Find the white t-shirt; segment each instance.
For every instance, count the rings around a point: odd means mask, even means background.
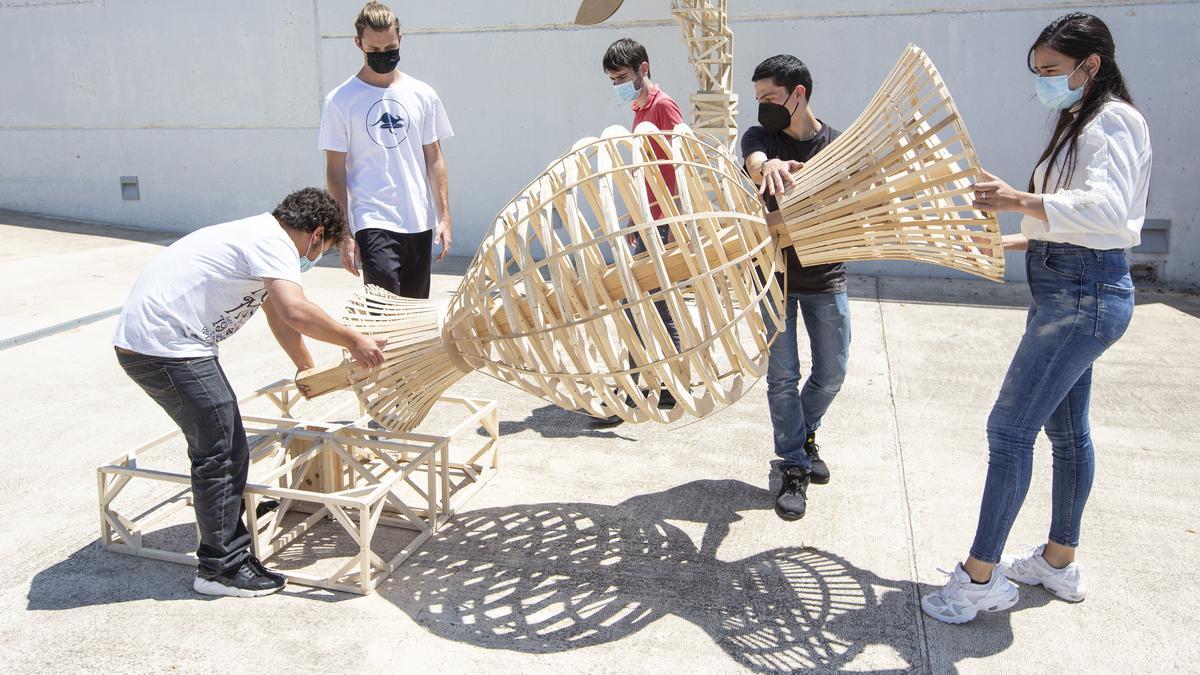
[[[157,256],[140,274],[129,295],[119,317],[112,344],[141,354],[171,358],[217,356],[219,342],[239,329],[266,300],[265,277],[300,283],[299,255],[296,247],[276,219],[269,213],[199,229],[178,240]]]
[[[438,218],[427,175],[423,147],[454,134],[440,99],[430,86],[405,74],[399,81],[386,88],[371,86],[354,75],[325,97],[319,136],[320,149],[347,153],[346,170],[351,229],[378,228],[401,233],[417,233],[431,229]]]
[[[1048,221],[1025,215],[1021,222],[1022,232],[1030,239],[1067,243],[1099,250],[1128,248],[1138,245],[1145,216],[1152,162],[1152,150],[1148,126],[1143,116],[1133,106],[1114,100],[1106,102],[1098,114],[1082,129],[1077,145],[1075,170],[1068,185],[1042,196]],[[1035,193],[1041,193],[1047,166],[1043,161],[1034,174]],[[1064,150],[1047,186],[1053,191],[1062,171]]]

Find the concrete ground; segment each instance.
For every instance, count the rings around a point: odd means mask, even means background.
[[[295,589],[263,600],[207,599],[191,593],[189,568],[102,551],[97,545],[96,465],[172,427],[168,418],[118,369],[109,344],[115,313],[138,272],[162,247],[157,234],[0,212],[0,416],[6,429],[0,458],[0,668],[5,671],[366,672],[712,672],[817,670],[951,672],[1194,672],[1200,662],[1200,597],[1194,571],[1200,563],[1200,297],[1140,290],[1133,326],[1096,368],[1092,419],[1099,461],[1080,556],[1092,594],[1078,606],[1059,601],[1038,588],[1023,588],[1016,608],[954,628],[922,617],[917,601],[965,554],[973,533],[986,465],[985,420],[1023,326],[1026,287],[983,282],[861,277],[852,279],[853,341],[849,379],[822,427],[821,442],[834,476],[830,485],[810,488],[810,512],[801,522],[782,523],[771,510],[771,434],[762,383],[735,406],[706,419],[595,430],[582,418],[477,373],[453,389],[501,403],[501,470],[459,516],[369,597]],[[293,373],[258,317],[222,346],[222,362],[233,384],[244,393]],[[1050,457],[1044,438],[1039,441],[1032,487],[1008,547],[1043,541],[1049,518]],[[304,278],[311,296],[336,315],[357,281],[339,269],[319,268]],[[453,290],[464,259],[436,267],[435,295]]]

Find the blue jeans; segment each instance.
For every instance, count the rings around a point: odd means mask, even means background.
[[[243,494],[249,470],[249,447],[236,397],[216,358],[166,358],[117,352],[117,358],[122,368],[172,419],[181,429],[187,441],[194,507],[200,534],[200,544],[197,551],[200,573],[213,575],[238,567],[250,554],[251,539],[243,519],[244,509]]]
[[[1089,424],[1089,406],[1093,362],[1124,334],[1133,313],[1134,291],[1124,250],[1095,250],[1067,244],[1032,241],[1025,260],[1032,298],[1025,331],[988,420],[989,463],[978,526],[970,555],[986,563],[997,563],[1028,489],[1032,470],[1034,441],[1043,427],[1052,445],[1053,467],[1052,509],[1049,541],[1073,548],[1079,545],[1081,517],[1094,478],[1094,453]]]
[[[767,377],[767,398],[773,427],[775,453],[782,459],[781,468],[811,469],[811,463],[804,447],[807,436],[817,430],[824,415],[843,384],[847,370],[851,329],[847,292],[833,293],[788,293],[785,302],[785,332],[771,345]],[[803,319],[811,351],[812,371],[801,389],[797,321],[798,310]],[[773,325],[768,318],[768,334],[774,335]]]

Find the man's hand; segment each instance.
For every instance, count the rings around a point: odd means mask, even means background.
[[[387,344],[387,339],[382,337],[374,337],[358,334],[354,344],[348,348],[354,360],[373,368],[382,365],[384,360],[382,349]]]
[[[438,220],[435,230],[434,244],[441,244],[441,251],[435,260],[440,263],[447,255],[451,248],[452,243],[451,224],[448,219]]]
[[[761,171],[763,178],[759,193],[773,196],[781,194],[794,184],[793,173],[803,168],[804,164],[798,161],[790,160],[769,159],[762,164]]]
[[[346,237],[341,241],[340,250],[340,257],[342,266],[349,272],[355,276],[359,276],[358,266],[360,259],[356,243],[354,237]]]

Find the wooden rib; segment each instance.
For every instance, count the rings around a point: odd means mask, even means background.
[[[910,260],[939,265],[999,281],[1003,280],[1004,262],[998,223],[994,216],[973,208],[971,187],[981,170],[971,140],[947,88],[929,58],[918,48],[910,44],[864,112],[845,132],[794,175],[795,183],[779,200],[783,226],[775,231],[782,245],[791,245],[803,265],[856,260]]]

